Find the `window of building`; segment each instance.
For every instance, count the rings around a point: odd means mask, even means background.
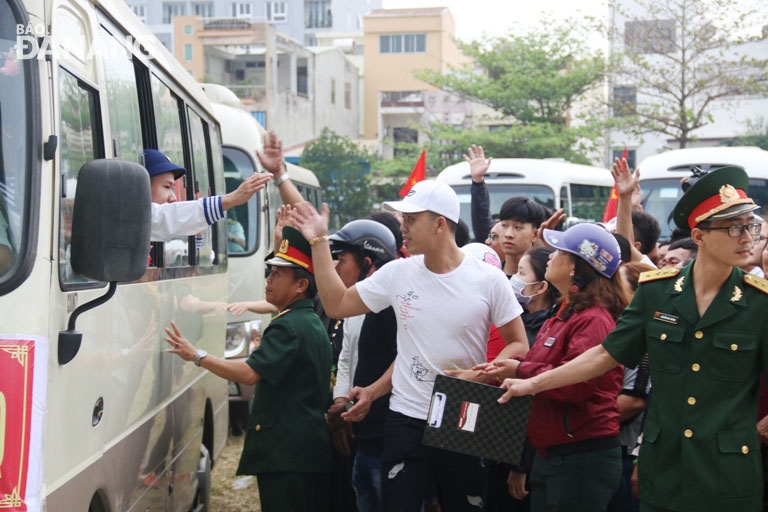
[[[189,35],[191,35],[193,31],[192,30],[192,25],[184,25],[184,34]]]
[[[330,100],[331,104],[335,104],[336,92],[336,83],[335,79],[331,79],[330,88]]]
[[[412,34],[396,34],[380,35],[380,53],[384,54],[395,53],[426,53],[426,34],[420,33]]]
[[[325,28],[333,26],[332,25],[331,1],[307,1],[305,4],[305,28]]]
[[[184,47],[184,57],[185,61],[192,61],[193,59],[193,49],[192,44],[185,44]]]
[[[300,62],[297,63],[296,73],[297,83],[297,94],[301,96],[308,97],[308,70],[306,62],[306,59],[300,59]]]
[[[351,104],[352,100],[351,93],[351,84],[347,81],[344,86],[344,105],[346,109],[351,109]]]
[[[130,6],[133,12],[142,22],[146,22],[146,8],[144,4],[139,4],[135,5]]]
[[[179,3],[163,2],[163,23],[168,24],[172,23],[173,17],[178,16],[186,15],[186,5],[183,3]]]
[[[636,87],[616,86],[613,90],[613,113],[614,117],[622,117],[636,113],[637,100],[636,97],[637,91]]]
[[[673,52],[675,48],[676,27],[674,20],[642,20],[640,21],[629,21],[625,23],[624,43],[628,51],[640,54],[665,54]]]
[[[408,156],[413,154],[413,148],[404,148],[399,145],[415,145],[418,141],[418,135],[417,131],[411,128],[403,127],[394,127],[392,131],[393,135],[393,141],[395,146],[394,153],[395,158]]]
[[[266,2],[266,17],[269,22],[287,22],[287,11],[286,2],[282,1],[275,2]]]
[[[198,3],[192,3],[192,10],[196,16],[200,16],[206,18],[213,18],[213,2],[200,2]]]
[[[251,3],[247,2],[236,2],[232,4],[232,17],[251,17]]]

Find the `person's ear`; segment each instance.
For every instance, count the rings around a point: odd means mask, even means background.
[[[691,232],[691,239],[698,245],[696,246],[701,246],[703,243],[703,235],[705,231],[701,229],[694,227]]]
[[[309,286],[309,279],[305,278],[301,278],[299,281],[298,285],[297,290],[299,293],[304,293],[308,290]]]
[[[361,269],[366,271],[366,277],[370,276],[376,269],[373,263],[372,258],[365,256],[363,259],[363,269]]]
[[[636,250],[637,249],[639,252],[641,247],[641,242],[637,241],[634,241],[633,244]]]

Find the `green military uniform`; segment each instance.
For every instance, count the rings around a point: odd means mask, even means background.
[[[283,313],[272,320],[263,335],[261,346],[251,354],[246,363],[263,377],[255,387],[252,408],[237,474],[260,475],[275,473],[329,473],[332,469],[331,443],[324,415],[327,404],[327,393],[330,383],[331,347],[326,333],[309,299],[302,299],[290,305]],[[317,511],[323,508],[318,504]]]
[[[641,500],[648,511],[656,507],[670,510],[736,512],[760,510],[762,502],[761,458],[756,428],[760,373],[768,367],[768,282],[735,269],[701,319],[698,313],[692,279],[693,264],[681,270],[657,271],[644,275],[633,300],[603,344],[613,358],[630,367],[635,367],[647,350],[653,390],[649,403],[639,461]]]
[[[614,360],[634,368],[647,351],[653,388],[649,403],[638,464],[641,510],[744,512],[761,510],[763,489],[759,443],[756,429],[760,376],[768,367],[768,281],[746,274],[735,266],[703,316],[699,316],[694,285],[695,262],[682,269],[659,270],[641,274],[639,287],[631,303],[619,320],[615,329],[602,343]],[[742,169],[724,168],[703,176],[679,201],[673,213],[676,223],[683,229],[713,229],[701,222],[733,218],[758,208],[747,196],[748,178]]]
[[[256,386],[242,453],[237,473],[258,475],[262,511],[322,511],[328,508],[329,474],[333,467],[331,442],[324,416],[330,383],[331,345],[325,330],[309,298],[297,300],[283,309],[281,313],[273,318],[263,334],[261,344],[245,362],[262,377]],[[297,230],[286,227],[283,231],[283,242],[275,257],[267,262],[271,266],[297,267],[312,271],[309,245]]]

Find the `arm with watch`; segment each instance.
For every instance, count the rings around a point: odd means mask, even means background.
[[[256,155],[264,169],[273,175],[273,183],[279,190],[283,203],[289,205],[294,205],[304,200],[298,189],[290,179],[285,162],[283,158],[282,147],[282,143],[273,132],[269,131],[265,136],[263,152],[256,152]]]
[[[172,347],[165,351],[177,355],[186,361],[194,362],[195,365],[203,368],[225,379],[249,385],[253,385],[261,379],[261,375],[243,361],[232,361],[210,355],[204,350],[197,348],[186,339],[173,321],[170,328],[165,327],[165,341]]]

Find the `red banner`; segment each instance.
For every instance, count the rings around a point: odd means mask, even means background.
[[[35,340],[0,340],[0,510],[27,511],[25,500],[29,467],[33,396]]]

